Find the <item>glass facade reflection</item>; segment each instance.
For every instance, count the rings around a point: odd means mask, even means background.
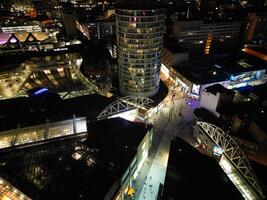
[[[68,120],[53,123],[49,123],[36,126],[28,127],[7,131],[0,132],[0,150],[3,149],[16,146],[34,143],[50,139],[78,134],[86,133],[87,131],[86,118],[84,117],[79,117],[81,118],[76,118]]]

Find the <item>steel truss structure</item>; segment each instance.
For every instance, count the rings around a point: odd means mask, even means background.
[[[72,91],[59,93],[63,100],[64,99],[75,98],[81,96],[89,95],[93,93],[92,90],[82,89],[84,90],[74,90]]]
[[[154,101],[146,97],[132,96],[127,96],[125,97],[120,98],[113,102],[102,111],[97,118],[100,119],[108,118],[109,116],[137,108],[141,108],[147,110],[152,107],[151,104]]]
[[[10,148],[22,148],[28,146],[35,146],[42,143],[49,143],[50,140],[53,139],[65,137],[67,138],[80,136],[88,134],[87,133],[86,117],[82,117],[76,118],[74,114],[73,119],[63,120],[65,121],[51,122],[47,121],[46,123],[39,125],[27,127],[22,128],[18,125],[17,129],[13,130],[4,131],[0,132],[0,153]]]
[[[41,57],[37,59],[28,60],[23,63],[16,68],[6,72],[0,73],[0,99],[15,98],[13,97],[28,96],[27,91],[34,88],[41,87],[45,87],[52,90],[62,92],[65,99],[65,94],[68,93],[66,98],[80,96],[95,93],[105,96],[110,95],[109,91],[111,90],[112,86],[110,79],[105,83],[100,83],[98,84],[89,78],[85,77],[82,73],[80,69],[82,60],[79,54],[75,53],[68,53],[61,56],[60,60],[55,56],[50,56],[51,61],[45,61],[46,57]]]
[[[242,175],[245,179],[254,189],[264,200],[265,197],[262,190],[257,181],[257,179],[248,160],[246,156],[238,145],[233,138],[218,127],[212,124],[205,122],[197,122],[198,127],[202,127],[200,128],[209,136],[211,140],[223,150],[223,154],[228,158],[235,167]]]
[[[105,93],[111,89],[112,85],[110,82],[106,84],[97,85],[95,84],[83,75],[80,70],[80,66],[74,65],[73,66],[73,71],[75,75],[79,80],[85,87],[87,91],[88,94],[88,92],[93,93],[97,93],[105,96]]]

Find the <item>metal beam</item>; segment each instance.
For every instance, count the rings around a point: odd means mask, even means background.
[[[198,127],[199,127],[209,136],[211,140],[223,150],[223,154],[228,158],[235,167],[242,175],[245,179],[256,192],[264,199],[265,197],[263,192],[260,186],[249,162],[246,156],[233,138],[221,129],[218,127],[210,123],[204,122],[197,122]]]
[[[131,96],[127,96],[125,97],[120,98],[113,102],[102,111],[97,118],[100,119],[107,118],[110,116],[133,109],[140,108],[142,108],[146,110],[150,108],[151,108],[151,104],[154,101],[146,97]]]

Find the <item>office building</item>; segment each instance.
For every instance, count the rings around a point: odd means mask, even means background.
[[[118,2],[116,12],[118,52],[119,72],[119,84],[121,95],[148,96],[153,96],[158,92],[160,80],[159,77],[161,52],[163,36],[164,22],[164,10],[154,1],[133,1],[129,2],[123,0]]]
[[[76,14],[74,5],[70,3],[66,2],[67,3],[61,3],[61,9],[60,11],[61,17],[64,27],[66,35],[70,37],[74,37],[78,36],[78,30],[76,26],[77,17]]]
[[[182,21],[174,20],[173,31],[173,36],[182,47],[189,49],[193,52],[200,52],[201,55],[208,55],[214,53],[219,53],[225,51],[231,50],[234,48],[238,48],[240,41],[240,32],[242,28],[242,21],[230,21],[208,22],[200,20],[192,21]]]
[[[11,18],[7,20],[0,23],[0,33],[8,33],[25,32],[42,32],[42,28],[41,23],[40,23],[36,21],[21,21],[13,22],[14,18]],[[12,24],[11,22],[12,20]]]
[[[249,13],[248,16],[248,20],[245,33],[246,35],[246,40],[252,42],[260,44],[266,44],[267,42],[267,12],[264,12],[260,13]]]
[[[107,39],[113,35],[117,34],[116,33],[116,26],[115,19],[111,17],[112,18],[101,19],[97,19],[92,21],[86,22],[88,21],[81,21],[77,22],[77,27],[80,32],[89,40],[93,41]]]

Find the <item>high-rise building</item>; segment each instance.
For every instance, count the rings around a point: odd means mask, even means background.
[[[263,44],[267,43],[267,12],[264,12],[260,13],[249,13],[248,16],[248,20],[246,28],[246,40],[249,41],[253,41],[257,43]]]
[[[242,25],[243,25],[242,21],[230,21],[208,22],[200,20],[192,21],[180,21],[174,20],[173,31],[173,36],[183,48],[185,48],[195,52],[198,51],[207,55],[213,53],[227,51],[238,48],[240,37],[240,33],[242,29]]]
[[[68,2],[62,2],[60,11],[62,20],[64,26],[65,32],[67,36],[74,37],[78,35],[78,30],[76,26],[77,16],[75,12],[75,8],[74,5]]]
[[[117,33],[118,52],[119,72],[119,79],[120,91],[122,95],[147,96],[149,97],[154,95],[158,92],[160,80],[159,75],[161,63],[160,59],[163,39],[164,27],[164,20],[165,18],[164,11],[156,1],[150,0],[136,0],[132,1],[120,0],[117,3],[116,13]]]

